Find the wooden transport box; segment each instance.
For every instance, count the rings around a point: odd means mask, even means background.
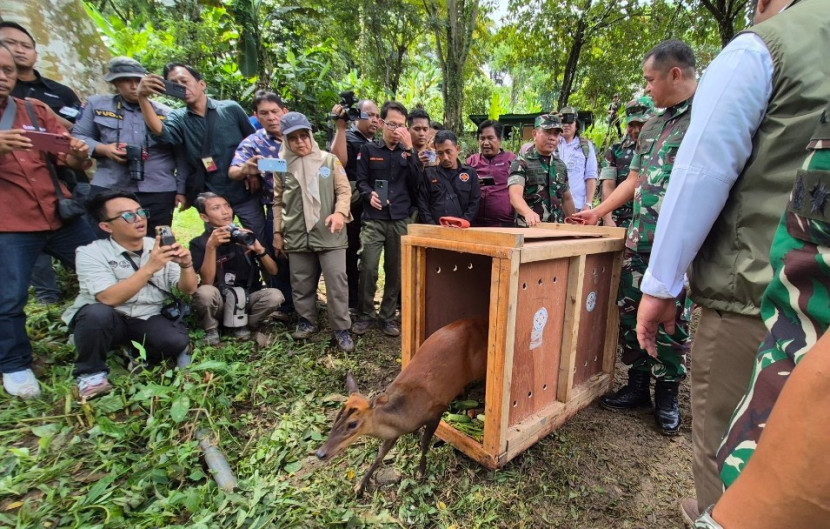
[[[625,230],[620,228],[549,224],[531,228],[477,228],[463,229],[413,224],[402,239],[402,362],[405,366],[423,341],[437,329],[460,318],[476,316],[489,317],[488,361],[486,381],[484,435],[481,443],[442,421],[436,434],[488,468],[498,468],[564,423],[574,413],[610,389],[613,379],[618,331],[617,295]]]

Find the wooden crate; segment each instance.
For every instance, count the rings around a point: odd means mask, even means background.
[[[464,230],[426,225],[411,225],[402,240],[402,362],[405,366],[426,338],[440,327],[463,317],[482,316],[489,318],[488,361],[485,395],[485,420],[483,442],[476,441],[442,421],[436,434],[488,468],[500,467],[566,421],[570,416],[610,389],[613,379],[618,331],[617,291],[619,282],[625,230],[621,228],[544,224],[533,228],[473,228]]]

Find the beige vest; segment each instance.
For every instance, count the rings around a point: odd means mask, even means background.
[[[782,13],[749,30],[759,36],[769,49],[774,65],[772,93],[765,115],[754,137],[752,154],[732,189],[725,205],[692,265],[691,274],[691,298],[698,304],[713,309],[749,315],[759,315],[761,297],[772,277],[769,255],[772,238],[781,216],[815,124],[830,97],[830,61],[827,56],[830,49],[830,0],[802,0]]]

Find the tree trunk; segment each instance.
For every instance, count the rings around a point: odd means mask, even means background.
[[[592,0],[586,0],[585,4],[577,24],[576,30],[564,71],[563,80],[558,100],[558,109],[566,106],[570,95],[572,92],[578,64],[582,49],[585,44],[585,37],[587,26],[587,17],[592,5]]]
[[[103,78],[103,73],[111,56],[104,44],[94,24],[89,18],[79,0],[3,0],[0,9],[0,19],[19,23],[33,35],[37,44],[38,58],[36,67],[40,73],[47,77],[68,85],[83,99],[89,95],[109,92],[110,88]],[[55,28],[64,28],[64,31],[55,31]]]

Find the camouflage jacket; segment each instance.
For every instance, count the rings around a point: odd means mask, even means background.
[[[612,144],[606,152],[603,162],[602,169],[599,176],[599,181],[608,180],[614,180],[618,187],[627,178],[629,171],[629,167],[635,152],[636,142],[626,136],[623,141]],[[612,212],[612,217],[618,226],[627,227],[632,217],[632,205],[633,201],[630,201]]]
[[[564,222],[565,215],[563,209],[564,194],[569,191],[567,167],[553,152],[551,156],[551,165],[545,162],[533,146],[526,153],[520,154],[512,161],[508,181],[508,187],[512,185],[524,185],[523,197],[529,207],[540,216],[542,222]],[[525,226],[524,220],[517,215],[516,222],[517,226]]]
[[[637,171],[639,175],[633,203],[633,217],[627,233],[626,245],[629,249],[642,253],[650,253],[653,243],[656,226],[660,210],[676,155],[690,122],[692,100],[689,99],[667,109],[647,121],[641,131],[630,166],[630,170]]]

